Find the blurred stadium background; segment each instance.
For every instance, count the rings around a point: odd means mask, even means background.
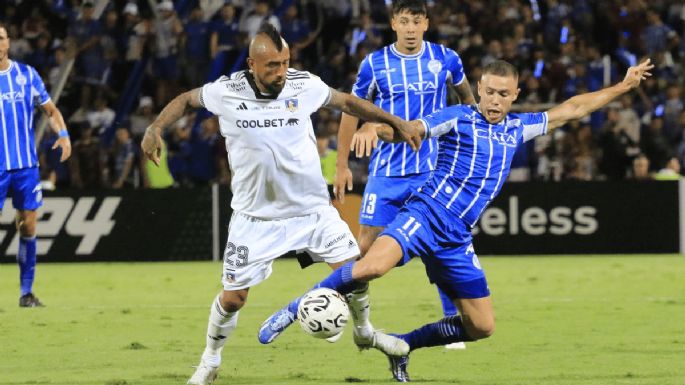
[[[245,67],[246,43],[264,19],[277,24],[292,48],[291,66],[316,73],[330,85],[348,93],[364,55],[393,41],[386,2],[373,0],[163,0],[5,0],[0,3],[0,20],[9,26],[12,59],[30,64],[38,70],[68,123],[75,152],[64,165],[50,148],[56,139],[41,120],[37,125],[41,171],[46,196],[37,227],[39,263],[35,289],[49,307],[29,312],[16,310],[16,269],[13,264],[18,244],[10,201],[0,215],[0,359],[0,384],[183,384],[201,349],[207,307],[219,285],[219,266],[214,263],[164,263],[160,261],[220,260],[230,215],[229,166],[216,119],[205,111],[190,112],[166,133],[167,168],[155,169],[141,157],[138,145],[144,130],[164,105],[178,93]],[[685,46],[685,0],[527,0],[437,1],[429,1],[430,30],[425,38],[454,48],[462,57],[467,75],[474,88],[483,66],[496,58],[511,61],[521,72],[518,110],[540,110],[578,93],[592,91],[620,80],[628,66],[648,55],[656,65],[653,76],[638,89],[588,117],[519,149],[507,185],[477,227],[476,248],[485,258],[501,328],[495,337],[453,357],[438,349],[417,358],[418,379],[434,383],[521,384],[685,384],[682,359],[685,355],[685,262],[679,254],[685,251],[685,186],[681,180],[685,156],[685,111],[683,90]],[[349,342],[333,346],[314,344],[301,333],[289,333],[286,342],[273,348],[258,347],[253,335],[259,322],[290,296],[302,291],[325,271],[317,267],[300,272],[292,259],[282,261],[271,280],[255,291],[231,348],[247,364],[231,363],[218,383],[335,383],[389,380],[382,357],[368,352],[361,361]],[[402,330],[437,317],[439,306],[418,261],[374,285],[374,318],[379,326]],[[325,177],[332,179],[339,115],[324,109],[313,116]],[[356,190],[339,209],[356,234],[360,193],[366,180],[366,161],[351,158]],[[275,368],[272,375],[260,374],[264,361]],[[93,264],[50,262],[122,262]],[[552,257],[548,254],[575,254],[571,257]]]

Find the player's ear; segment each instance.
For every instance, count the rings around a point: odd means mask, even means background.
[[[512,102],[516,101],[521,90],[520,88],[517,88],[515,94],[514,92],[514,97],[512,101]]]
[[[250,57],[249,56],[246,60],[248,67],[250,73],[253,73],[254,67],[254,59]]]

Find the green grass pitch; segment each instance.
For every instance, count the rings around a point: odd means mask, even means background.
[[[658,385],[685,384],[685,256],[602,256],[556,257],[486,257],[481,260],[487,273],[496,311],[497,329],[491,339],[469,344],[465,351],[448,351],[440,347],[416,350],[410,360],[410,374],[416,383],[494,385],[560,384],[577,385],[649,384]],[[185,384],[203,349],[209,305],[220,288],[221,264],[206,262],[181,263],[45,264],[38,266],[35,291],[48,307],[39,309],[18,309],[18,274],[16,264],[0,264],[0,384],[63,384],[126,385]],[[327,266],[315,266],[302,271],[294,260],[276,261],[272,278],[251,290],[246,307],[241,311],[238,327],[224,349],[222,369],[216,384],[305,384],[392,383],[385,356],[376,351],[358,352],[352,343],[349,328],[340,343],[332,344],[306,336],[296,324],[271,345],[260,345],[255,337],[260,324],[269,314],[306,289],[328,272]],[[442,316],[435,288],[428,284],[420,261],[415,261],[372,283],[372,319],[376,327],[393,332],[403,332]]]

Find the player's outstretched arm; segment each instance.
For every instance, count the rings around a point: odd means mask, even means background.
[[[583,94],[575,96],[548,111],[548,133],[554,129],[563,125],[570,121],[579,119],[606,105],[615,98],[639,86],[640,82],[652,75],[649,71],[655,66],[651,63],[649,58],[638,65],[629,68],[623,81],[613,86],[607,87],[598,91]]]
[[[142,151],[155,165],[159,166],[162,146],[162,141],[161,134],[163,129],[180,119],[185,113],[187,109],[203,107],[200,98],[201,88],[197,88],[181,94],[180,94],[165,106],[156,119],[147,128],[141,144]]]
[[[330,88],[331,96],[327,106],[338,109],[346,113],[353,115],[366,121],[386,123],[390,125],[398,131],[398,133],[411,147],[416,152],[419,148],[423,137],[415,135],[414,131],[411,127],[408,122],[383,110],[370,102],[345,93]]]
[[[404,138],[400,137],[392,127],[386,124],[369,122],[363,125],[354,135],[350,147],[350,151],[355,151],[355,155],[359,158],[366,156],[370,156],[372,149],[376,148],[379,138],[386,142],[398,143],[404,141]],[[410,129],[413,136],[425,137],[426,130],[422,120],[414,120],[409,122]]]

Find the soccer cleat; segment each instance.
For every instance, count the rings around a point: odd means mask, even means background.
[[[196,370],[192,377],[188,380],[187,385],[207,385],[212,384],[218,375],[218,368],[207,364],[203,359],[196,368]]]
[[[276,338],[289,326],[295,321],[295,314],[288,310],[288,306],[274,313],[262,324],[258,333],[258,339],[261,344],[269,344]]]
[[[44,307],[45,305],[32,293],[28,293],[20,297],[19,302],[19,306],[22,307]]]
[[[394,379],[398,382],[409,382],[411,381],[407,372],[407,368],[409,359],[409,355],[405,355],[401,356],[387,356],[390,364],[390,370],[392,374]]]
[[[445,349],[452,350],[462,350],[466,349],[466,344],[463,342],[455,342],[453,343],[452,343],[445,345]]]
[[[353,340],[360,350],[372,348],[378,349],[386,355],[395,357],[408,355],[410,349],[408,344],[403,340],[395,336],[386,334],[378,330],[374,330],[370,338],[359,335],[355,327],[353,335]]]

